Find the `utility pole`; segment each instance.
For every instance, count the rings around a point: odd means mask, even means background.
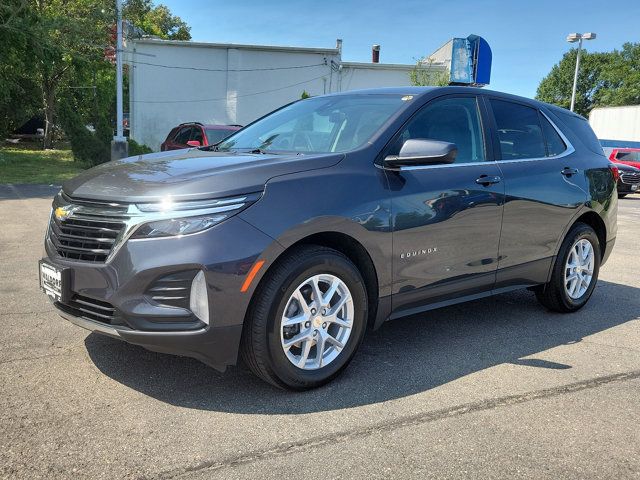
[[[123,158],[128,156],[128,145],[127,140],[123,134],[123,60],[122,62],[123,48],[122,15],[122,0],[116,0],[117,23],[116,28],[117,35],[116,40],[116,108],[117,115],[116,124],[116,133],[111,143],[111,160]]]

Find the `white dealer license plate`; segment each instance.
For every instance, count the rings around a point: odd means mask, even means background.
[[[64,289],[67,285],[64,285],[64,271],[48,263],[41,261],[40,264],[40,285],[44,292],[54,300],[57,301],[62,301]]]

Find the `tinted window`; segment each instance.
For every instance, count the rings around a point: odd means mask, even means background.
[[[428,139],[448,142],[456,144],[458,151],[455,162],[460,163],[476,162],[485,160],[485,155],[482,131],[477,101],[475,97],[459,97],[433,101],[426,106],[414,117],[410,121],[399,134],[388,154],[397,155],[405,141],[409,139]]]
[[[539,158],[545,157],[546,153],[543,137],[536,109],[523,105],[501,100],[492,99],[490,100],[497,126],[502,160],[516,159]]]
[[[192,134],[191,139],[192,140],[198,141],[202,146],[203,142],[203,133],[201,128],[195,127],[194,126]]]
[[[179,131],[179,132],[175,138],[174,142],[180,144],[186,145],[187,141],[190,139],[192,128],[190,127],[184,127],[183,129]]]
[[[554,113],[559,113],[561,119],[580,139],[587,148],[595,153],[604,155],[604,153],[601,145],[595,134],[591,128],[587,120],[582,117],[570,113],[558,112],[554,111]]]
[[[233,132],[232,130],[212,129],[206,129],[206,134],[208,141],[208,145],[212,145],[217,143],[229,136]]]
[[[616,155],[615,159],[626,161],[640,161],[640,152],[636,151],[619,151]]]
[[[546,118],[541,114],[540,119],[544,136],[546,147],[547,156],[553,156],[558,155],[562,153],[566,150],[566,146],[564,142],[556,130]]]

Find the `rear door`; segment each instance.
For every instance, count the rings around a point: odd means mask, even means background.
[[[396,155],[406,139],[421,138],[445,141],[457,144],[458,153],[454,164],[404,167],[387,172],[392,198],[393,240],[393,307],[397,315],[423,310],[426,303],[446,302],[454,298],[486,292],[493,287],[498,261],[498,248],[504,196],[500,170],[493,158],[483,127],[484,121],[481,105],[475,95],[456,95],[437,98],[428,103],[401,129],[384,155]]]
[[[545,113],[530,105],[487,95],[486,100],[491,113],[494,136],[495,154],[504,178],[505,200],[499,256],[499,269],[496,280],[496,288],[518,285],[527,285],[546,282],[556,248],[566,228],[587,199],[585,172],[577,154],[562,132]]]

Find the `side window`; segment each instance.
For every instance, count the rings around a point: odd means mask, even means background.
[[[405,142],[410,139],[428,139],[448,142],[456,144],[458,151],[455,163],[464,163],[484,161],[486,157],[479,111],[476,97],[454,97],[432,101],[414,116],[398,135],[390,149],[388,154],[397,155]]]
[[[490,101],[497,126],[502,160],[518,159],[541,158],[546,156],[545,146],[537,110],[531,107],[503,100],[491,99]]]
[[[190,139],[192,127],[184,127],[176,136],[174,142],[180,144],[186,145],[187,141]]]
[[[202,146],[203,142],[203,133],[201,128],[199,127],[193,127],[192,130],[192,134],[190,139],[198,141]]]
[[[556,130],[546,118],[545,116],[541,114],[540,119],[544,136],[547,156],[555,156],[560,154],[564,152],[567,148],[564,142]]]
[[[597,137],[591,128],[587,120],[581,116],[568,112],[556,112],[554,111],[567,126],[572,130],[575,135],[577,135],[587,148],[597,154],[604,155],[603,149]]]

